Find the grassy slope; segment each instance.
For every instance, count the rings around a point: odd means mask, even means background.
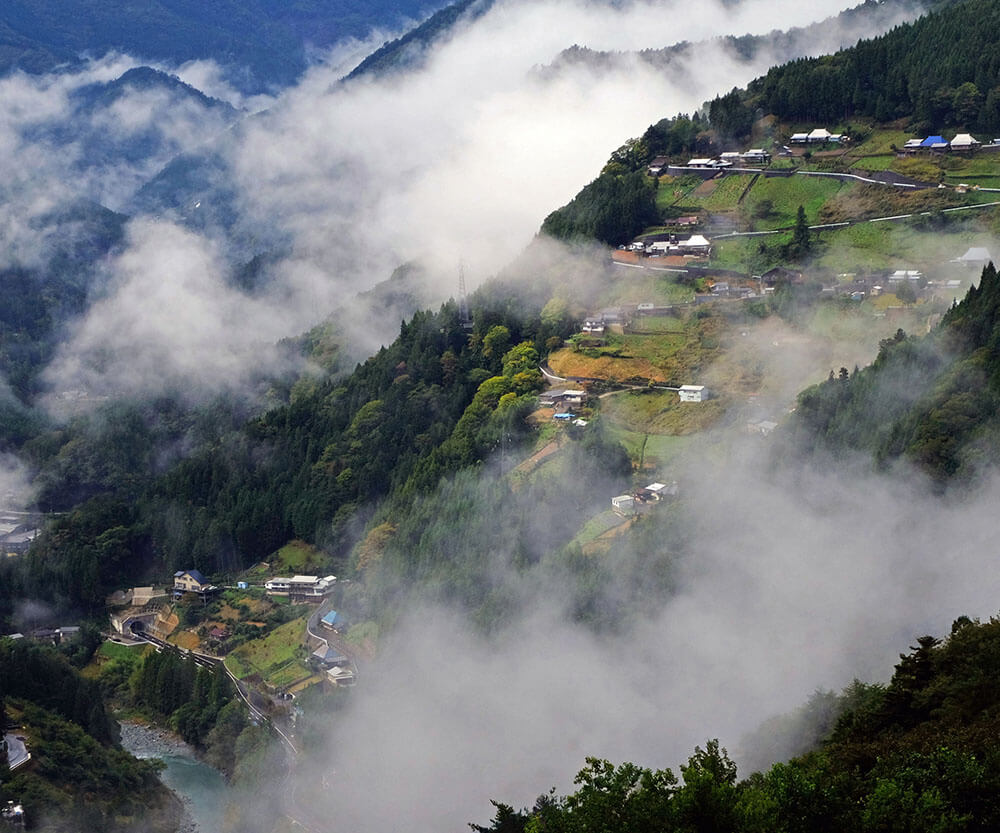
[[[280,626],[263,638],[247,642],[226,657],[226,665],[238,678],[243,679],[257,674],[266,682],[279,687],[289,684],[293,681],[311,675],[311,670],[302,662],[305,624],[310,609],[304,611],[303,616]]]

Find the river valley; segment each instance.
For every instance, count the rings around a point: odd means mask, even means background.
[[[171,732],[152,726],[126,722],[121,724],[121,740],[124,748],[140,759],[159,758],[166,764],[160,775],[162,781],[184,803],[186,819],[179,833],[217,833],[222,830],[229,791],[227,783],[219,771],[197,759],[194,750]]]

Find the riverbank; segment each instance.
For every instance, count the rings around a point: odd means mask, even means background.
[[[121,728],[121,742],[123,747],[136,757],[142,759],[167,755],[181,755],[197,758],[196,751],[177,734],[165,728],[132,720],[118,722]]]
[[[158,726],[130,721],[121,722],[121,741],[124,748],[136,757],[142,759],[156,758],[164,762],[164,768],[160,773],[160,780],[177,798],[183,807],[183,818],[176,833],[218,833],[222,830],[229,789],[222,774],[199,759],[195,749],[173,732]]]

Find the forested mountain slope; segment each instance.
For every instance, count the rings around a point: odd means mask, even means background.
[[[117,727],[108,715],[101,688],[95,680],[83,678],[54,648],[32,644],[26,639],[11,640],[0,637],[0,731],[10,723],[24,740],[32,759],[27,764],[7,773],[5,761],[0,761],[0,801],[4,807],[9,798],[27,806],[29,827],[57,833],[104,830],[116,833],[145,830],[165,832],[178,829],[182,806],[158,780],[153,763],[138,760],[122,749],[117,739]]]
[[[901,458],[909,460],[942,483],[954,478],[968,480],[1000,460],[997,439],[1000,435],[1000,282],[992,263],[983,271],[979,286],[970,288],[964,300],[949,311],[936,329],[925,337],[907,336],[902,330],[883,342],[878,356],[871,366],[849,373],[845,368],[825,382],[803,392],[790,427],[790,439],[803,447],[814,447],[836,453],[852,448],[868,450],[883,466]]]
[[[826,57],[803,59],[775,68],[749,85],[744,103],[751,109],[758,107],[790,121],[836,121],[852,115],[871,117],[883,122],[904,116],[934,131],[949,123],[973,130],[996,131],[1000,125],[1000,8],[990,0],[966,0],[933,12],[916,21]]]
[[[425,21],[399,38],[386,43],[367,57],[347,75],[347,79],[371,75],[378,75],[411,69],[419,65],[425,51],[438,39],[444,36],[460,21],[470,21],[486,12],[492,5],[492,0],[458,0],[437,12]]]

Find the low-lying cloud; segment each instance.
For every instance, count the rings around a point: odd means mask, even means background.
[[[191,246],[194,259],[207,245],[233,261],[266,251],[288,256],[266,275],[276,323],[295,336],[339,308],[361,336],[354,353],[361,356],[394,335],[397,315],[348,306],[353,296],[385,279],[404,261],[427,266],[430,285],[420,304],[455,295],[460,261],[472,286],[500,269],[529,242],[547,213],[568,200],[597,173],[613,149],[665,115],[694,110],[707,99],[746,81],[783,56],[761,51],[751,63],[737,61],[717,43],[707,43],[684,73],[660,73],[629,53],[608,70],[578,66],[551,73],[535,72],[573,43],[604,50],[632,50],[803,24],[852,5],[845,1],[818,10],[793,2],[710,3],[693,16],[680,2],[608,4],[553,0],[541,3],[508,0],[452,31],[413,71],[337,82],[369,44],[343,43],[294,87],[271,99],[242,99],[212,62],[189,62],[176,70],[183,79],[256,115],[227,130],[227,116],[161,90],[132,90],[90,113],[83,132],[92,137],[104,130],[112,146],[142,133],[154,140],[155,152],[129,160],[91,159],[86,141],[54,142],[50,130],[71,118],[73,94],[91,83],[112,80],[137,62],[114,55],[76,72],[36,78],[17,74],[3,80],[2,94],[12,103],[0,122],[0,148],[11,163],[0,183],[4,195],[2,264],[35,263],[45,231],[30,220],[74,200],[91,199],[115,209],[129,206],[139,186],[176,154],[211,152],[213,170],[193,174],[206,193],[181,206],[166,201],[154,209],[171,245]],[[74,353],[106,351],[125,359],[157,352],[167,375],[185,372],[198,345],[208,349],[196,363],[203,368],[217,364],[216,348],[231,379],[256,372],[256,365],[232,361],[247,340],[242,321],[259,319],[257,298],[237,293],[227,300],[230,309],[211,341],[185,339],[186,329],[151,326],[108,327],[109,295],[74,332],[49,375],[55,390],[69,388]],[[91,381],[104,388],[133,392],[132,379],[153,379],[140,368]],[[849,43],[857,34],[831,25],[828,42],[811,44],[817,50]],[[213,203],[232,200],[221,213],[233,222],[197,222]],[[179,221],[198,231],[180,238],[168,228]],[[141,343],[147,331],[163,335],[155,351]],[[149,251],[149,228],[129,240]]]
[[[154,394],[167,388],[200,399],[245,384],[248,367],[265,374],[277,369],[274,343],[293,327],[279,299],[272,295],[248,297],[226,280],[228,268],[212,243],[178,226],[162,221],[140,220],[130,224],[125,251],[109,264],[105,295],[94,301],[87,316],[78,323],[46,372],[53,386],[60,390],[80,390],[103,397],[117,393]]]
[[[404,617],[375,666],[364,669],[352,709],[338,719],[319,770],[327,775],[328,789],[313,799],[353,831],[382,831],[405,823],[419,830],[455,829],[490,817],[489,797],[527,806],[552,785],[564,791],[587,755],[677,769],[699,743],[716,736],[733,751],[742,736],[766,718],[802,705],[819,686],[840,689],[854,679],[887,680],[898,654],[921,633],[945,634],[959,614],[987,617],[996,612],[999,587],[990,544],[999,530],[991,512],[1000,486],[994,479],[966,502],[943,503],[928,492],[917,473],[902,470],[893,477],[875,477],[860,461],[818,471],[808,467],[768,478],[767,444],[748,438],[720,463],[717,450],[677,472],[694,527],[686,545],[665,534],[659,547],[675,554],[676,590],[649,619],[619,635],[597,633],[569,624],[563,614],[565,591],[530,573],[520,580],[528,612],[507,623],[500,636],[477,638],[457,616],[435,607]],[[558,512],[558,507],[523,507],[524,511]],[[654,562],[652,551],[630,556]],[[499,559],[506,542],[493,542]]]
[[[634,50],[686,39],[698,41],[728,32],[739,34],[804,23],[852,5],[846,2],[818,11],[795,3],[767,4],[753,0],[731,7],[711,3],[692,16],[678,3],[593,4],[559,1],[539,3],[502,2],[438,46],[420,69],[403,74],[334,86],[326,69],[316,69],[251,127],[234,154],[236,179],[243,187],[245,214],[284,229],[303,251],[335,254],[340,278],[362,283],[401,261],[420,259],[437,272],[439,292],[452,293],[457,261],[464,260],[474,281],[491,274],[526,245],[548,212],[567,201],[598,172],[612,150],[661,117],[698,108],[707,98],[744,83],[781,57],[764,49],[753,63],[740,63],[717,43],[707,42],[688,72],[680,76],[656,71],[634,56],[626,56],[610,70],[577,66],[547,78],[532,71],[575,42],[597,49]],[[833,26],[823,47],[835,47],[855,37]]]

